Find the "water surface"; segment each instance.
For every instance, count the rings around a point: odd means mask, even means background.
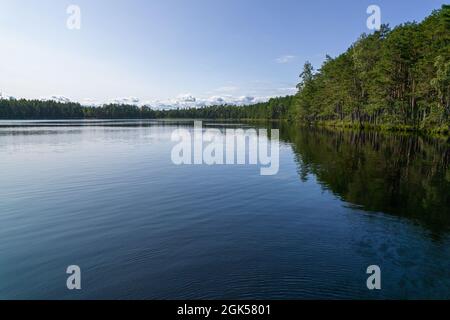
[[[450,151],[447,141],[406,135],[355,132],[281,126],[280,172],[274,176],[261,176],[256,166],[175,166],[169,157],[174,143],[170,139],[173,130],[180,127],[192,129],[192,122],[148,121],[8,121],[0,124],[0,299],[319,299],[450,298]],[[66,267],[78,264],[82,270],[82,291],[66,290]],[[380,265],[382,272],[382,291],[369,291],[366,286],[368,265]],[[227,128],[229,124],[206,122],[207,127]]]

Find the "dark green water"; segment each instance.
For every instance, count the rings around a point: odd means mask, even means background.
[[[261,176],[256,166],[175,166],[171,160],[171,134],[178,126],[192,130],[190,123],[121,121],[116,122],[0,122],[0,299],[132,299],[312,299],[450,298],[450,150],[447,141],[405,135],[351,132],[281,126],[280,171],[276,176]],[[66,287],[66,267],[78,264],[82,270],[82,291],[69,291]],[[370,264],[381,267],[382,290],[368,291],[366,270]],[[210,122],[211,127],[224,127]]]

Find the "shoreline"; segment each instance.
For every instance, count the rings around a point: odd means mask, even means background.
[[[244,122],[287,123],[291,125],[305,126],[322,127],[341,129],[357,130],[364,131],[368,130],[373,131],[397,133],[418,134],[443,138],[450,138],[450,125],[446,126],[425,128],[420,128],[409,125],[377,124],[358,123],[347,121],[341,121],[335,120],[308,122],[302,121],[295,121],[287,119],[249,119],[243,118],[239,119],[233,118],[69,118],[47,119],[8,119],[0,118],[0,121],[23,121],[30,122],[34,121],[38,122],[53,121],[131,121],[140,121],[144,120],[157,121],[191,121],[200,120],[205,121]]]

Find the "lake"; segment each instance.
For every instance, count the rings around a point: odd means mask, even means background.
[[[171,152],[175,144],[170,138],[175,129],[193,130],[191,121],[1,121],[0,129],[0,299],[381,299],[450,298],[450,148],[446,139],[399,134],[307,128],[284,124],[247,124],[203,122],[207,126],[223,130],[228,127],[257,128],[270,126],[280,130],[279,173],[264,177],[256,165],[175,165],[171,159]],[[66,268],[74,264],[81,268],[82,290],[68,290]],[[381,290],[368,290],[366,268],[375,264],[381,268]]]

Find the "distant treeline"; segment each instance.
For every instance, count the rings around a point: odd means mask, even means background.
[[[149,107],[139,107],[131,105],[110,104],[99,107],[91,107],[83,106],[77,103],[63,103],[52,101],[3,99],[5,100],[0,100],[0,119],[146,119],[179,118],[228,119],[284,119],[293,104],[294,96],[283,97],[271,99],[267,102],[246,106],[224,105],[198,108],[193,108],[166,110],[156,110]]]
[[[86,107],[76,103],[59,103],[50,101],[0,100],[0,119],[35,119],[128,118],[198,118],[221,119],[282,119],[299,122],[321,122],[357,126],[383,126],[415,128],[438,128],[447,131],[450,123],[450,5],[444,5],[441,9],[435,11],[421,23],[406,23],[391,29],[387,25],[383,25],[380,30],[368,35],[364,34],[344,53],[335,58],[328,57],[317,73],[309,62],[305,63],[296,95],[271,99],[267,102],[246,106],[236,106],[226,105],[187,109],[167,110],[155,110],[148,107],[139,107],[127,105],[105,105],[101,107]]]

